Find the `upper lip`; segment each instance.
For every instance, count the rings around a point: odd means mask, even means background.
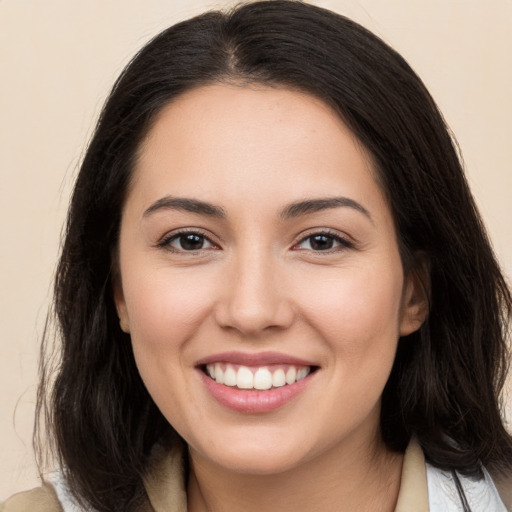
[[[214,354],[203,358],[197,361],[196,366],[202,366],[213,363],[222,362],[246,366],[261,366],[275,364],[302,366],[314,366],[314,364],[310,361],[286,354],[275,352],[250,353],[235,351]]]

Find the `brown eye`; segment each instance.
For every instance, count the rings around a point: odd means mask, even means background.
[[[339,235],[328,233],[317,233],[306,237],[297,244],[296,248],[300,250],[307,250],[319,252],[347,248],[351,248],[353,244]]]
[[[166,241],[162,245],[169,247],[176,251],[197,251],[205,249],[212,248],[213,244],[209,241],[207,237],[199,233],[188,232],[184,233],[179,233],[172,236]]]
[[[332,236],[322,235],[317,235],[310,237],[310,245],[313,250],[326,250],[331,249],[334,245],[335,241]]]

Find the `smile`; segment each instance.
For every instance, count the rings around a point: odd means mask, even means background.
[[[294,384],[308,376],[312,369],[308,366],[285,365],[259,366],[248,366],[217,362],[208,364],[205,367],[206,373],[219,384],[244,390],[268,390]]]
[[[219,404],[238,413],[251,414],[268,413],[286,406],[313,385],[321,367],[310,361],[285,354],[270,352],[252,354],[237,352],[226,352],[209,356],[198,361],[195,366],[206,390]]]

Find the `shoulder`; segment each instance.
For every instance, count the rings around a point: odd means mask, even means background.
[[[512,510],[510,501],[511,483],[510,479],[504,478],[495,482],[488,472],[482,467],[483,477],[476,477],[466,476],[456,472],[443,471],[426,463],[429,501],[431,512],[454,512],[460,510],[461,505],[466,501],[473,512],[487,512],[491,510],[495,512],[508,512]]]
[[[61,472],[57,471],[46,476],[42,486],[31,490],[14,495],[5,502],[0,505],[0,512],[85,512],[85,509],[76,502],[69,489],[65,477]]]
[[[497,489],[503,501],[506,506],[508,511],[512,511],[512,471],[506,475],[501,474],[497,475],[493,474],[493,479]]]
[[[44,484],[43,486],[32,490],[16,494],[0,505],[0,512],[62,512],[62,508],[55,492],[52,486],[48,484]]]

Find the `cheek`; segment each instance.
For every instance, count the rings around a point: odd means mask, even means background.
[[[123,287],[130,324],[130,333],[135,360],[141,377],[154,401],[171,424],[178,429],[187,422],[183,418],[200,408],[200,404],[189,394],[192,387],[189,381],[192,377],[188,370],[193,360],[190,349],[193,344],[189,342],[203,324],[211,309],[212,290],[208,280],[199,277],[195,279],[192,273],[185,271],[172,271],[167,267],[155,268],[150,271],[139,272],[133,261],[125,267]],[[176,390],[169,394],[169,389]]]
[[[140,352],[144,350],[150,351],[157,357],[166,351],[173,351],[179,346],[185,344],[210,311],[212,298],[214,296],[212,280],[204,278],[200,272],[191,272],[186,269],[181,271],[164,267],[138,273],[135,268],[128,268],[125,274],[130,278],[122,281],[134,349]]]
[[[312,289],[308,288],[307,293],[302,293],[303,310],[308,319],[331,343],[347,353],[357,353],[377,346],[377,350],[393,350],[399,335],[399,325],[402,289],[402,275],[391,266],[389,272],[380,273],[370,266],[362,268],[341,269],[328,279],[319,279],[314,281],[322,284]]]

